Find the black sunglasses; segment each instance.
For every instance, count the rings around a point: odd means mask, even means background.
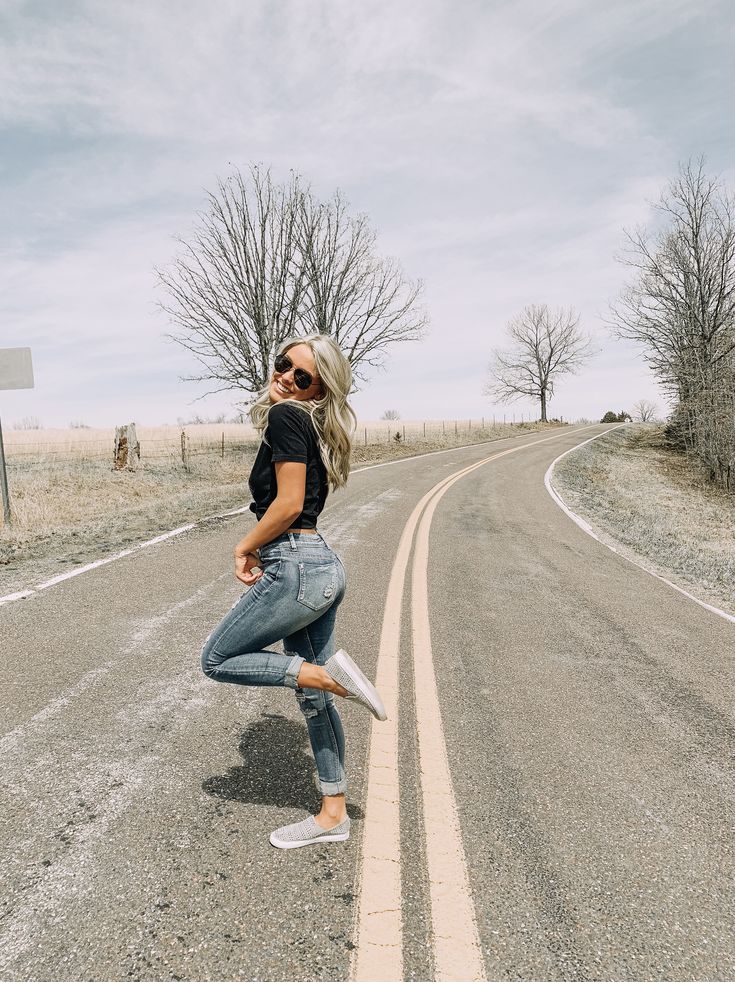
[[[309,389],[314,382],[312,375],[307,371],[297,367],[294,372],[294,382],[299,389],[304,391]],[[274,361],[274,368],[276,372],[281,373],[287,372],[293,368],[293,362],[287,354],[281,354],[276,357]]]

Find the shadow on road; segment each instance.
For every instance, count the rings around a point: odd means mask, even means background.
[[[245,730],[240,742],[239,750],[245,762],[243,766],[230,768],[226,775],[211,776],[202,783],[202,789],[209,795],[230,801],[314,810],[321,799],[316,784],[314,761],[310,751],[307,731],[304,725],[279,714],[262,713],[260,719]],[[363,818],[362,808],[349,804],[347,809],[351,819]]]

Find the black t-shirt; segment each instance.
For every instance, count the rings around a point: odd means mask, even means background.
[[[315,528],[317,519],[324,506],[328,491],[327,472],[322,460],[314,426],[308,414],[287,400],[273,404],[269,409],[267,425],[249,479],[249,487],[254,499],[249,506],[259,521],[277,494],[275,463],[281,461],[294,461],[306,464],[306,481],[303,511],[292,523],[294,528]]]

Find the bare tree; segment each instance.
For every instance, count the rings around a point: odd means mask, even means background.
[[[639,421],[643,423],[652,421],[655,417],[657,407],[655,403],[649,401],[644,399],[640,399],[634,404],[633,409],[634,417]]]
[[[663,387],[677,400],[668,431],[673,442],[697,455],[709,470],[711,477],[730,488],[735,472],[735,200],[718,180],[705,176],[703,160],[680,166],[679,175],[663,192],[656,208],[664,223],[654,234],[644,229],[626,232],[627,248],[619,259],[635,271],[635,278],[612,307],[612,326],[617,335],[641,343],[645,358]]]
[[[398,264],[375,256],[375,234],[364,215],[352,219],[339,192],[328,203],[320,203],[297,174],[285,185],[275,184],[269,171],[253,165],[247,178],[237,171],[208,196],[209,210],[200,214],[192,242],[177,239],[184,249],[169,271],[156,271],[170,298],[162,307],[181,330],[170,337],[191,351],[205,367],[205,372],[188,380],[215,380],[223,384],[216,391],[235,388],[254,393],[267,383],[275,351],[286,337],[303,332],[332,334],[350,359],[355,379],[365,379],[364,368],[380,365],[391,343],[419,338],[427,321],[417,304],[422,284],[406,282]]]
[[[547,421],[547,403],[553,397],[556,378],[565,374],[577,372],[592,353],[592,341],[580,329],[578,316],[572,308],[551,310],[544,304],[526,306],[521,313],[509,322],[507,329],[511,342],[509,350],[494,349],[490,369],[492,380],[485,386],[485,393],[501,402],[510,402],[525,397],[540,400],[541,421]]]
[[[384,420],[396,420],[400,419],[400,414],[398,410],[394,409],[388,409],[383,412],[381,419]]]
[[[612,322],[617,335],[642,343],[645,358],[663,385],[684,402],[706,384],[713,367],[735,349],[735,228],[733,222],[733,200],[716,181],[705,176],[701,158],[696,164],[689,162],[681,167],[679,177],[671,182],[656,207],[667,225],[654,235],[644,229],[626,230],[627,246],[619,260],[636,271],[636,278],[612,307]]]

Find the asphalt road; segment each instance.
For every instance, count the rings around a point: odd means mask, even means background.
[[[596,427],[540,443],[534,435],[368,468],[331,498],[319,526],[348,569],[348,590],[339,614],[340,643],[373,675],[388,581],[399,537],[418,500],[440,480],[497,450],[528,443],[528,449],[489,462],[452,485],[439,504],[431,528],[429,578],[431,632],[441,711],[487,979],[562,980],[729,980],[735,976],[733,896],[733,625],[709,613],[585,535],[549,498],[542,479],[553,457],[605,427]],[[7,980],[299,980],[347,978],[353,948],[370,717],[358,706],[341,704],[348,740],[349,808],[354,830],[348,843],[281,852],[267,842],[271,829],[303,817],[319,804],[306,732],[291,690],[251,690],[212,683],[199,672],[200,644],[242,590],[232,574],[231,549],[251,519],[243,515],[209,524],[0,608],[2,658],[0,975]],[[433,978],[432,944],[418,783],[409,626],[404,621],[399,712],[404,974],[421,981]]]

